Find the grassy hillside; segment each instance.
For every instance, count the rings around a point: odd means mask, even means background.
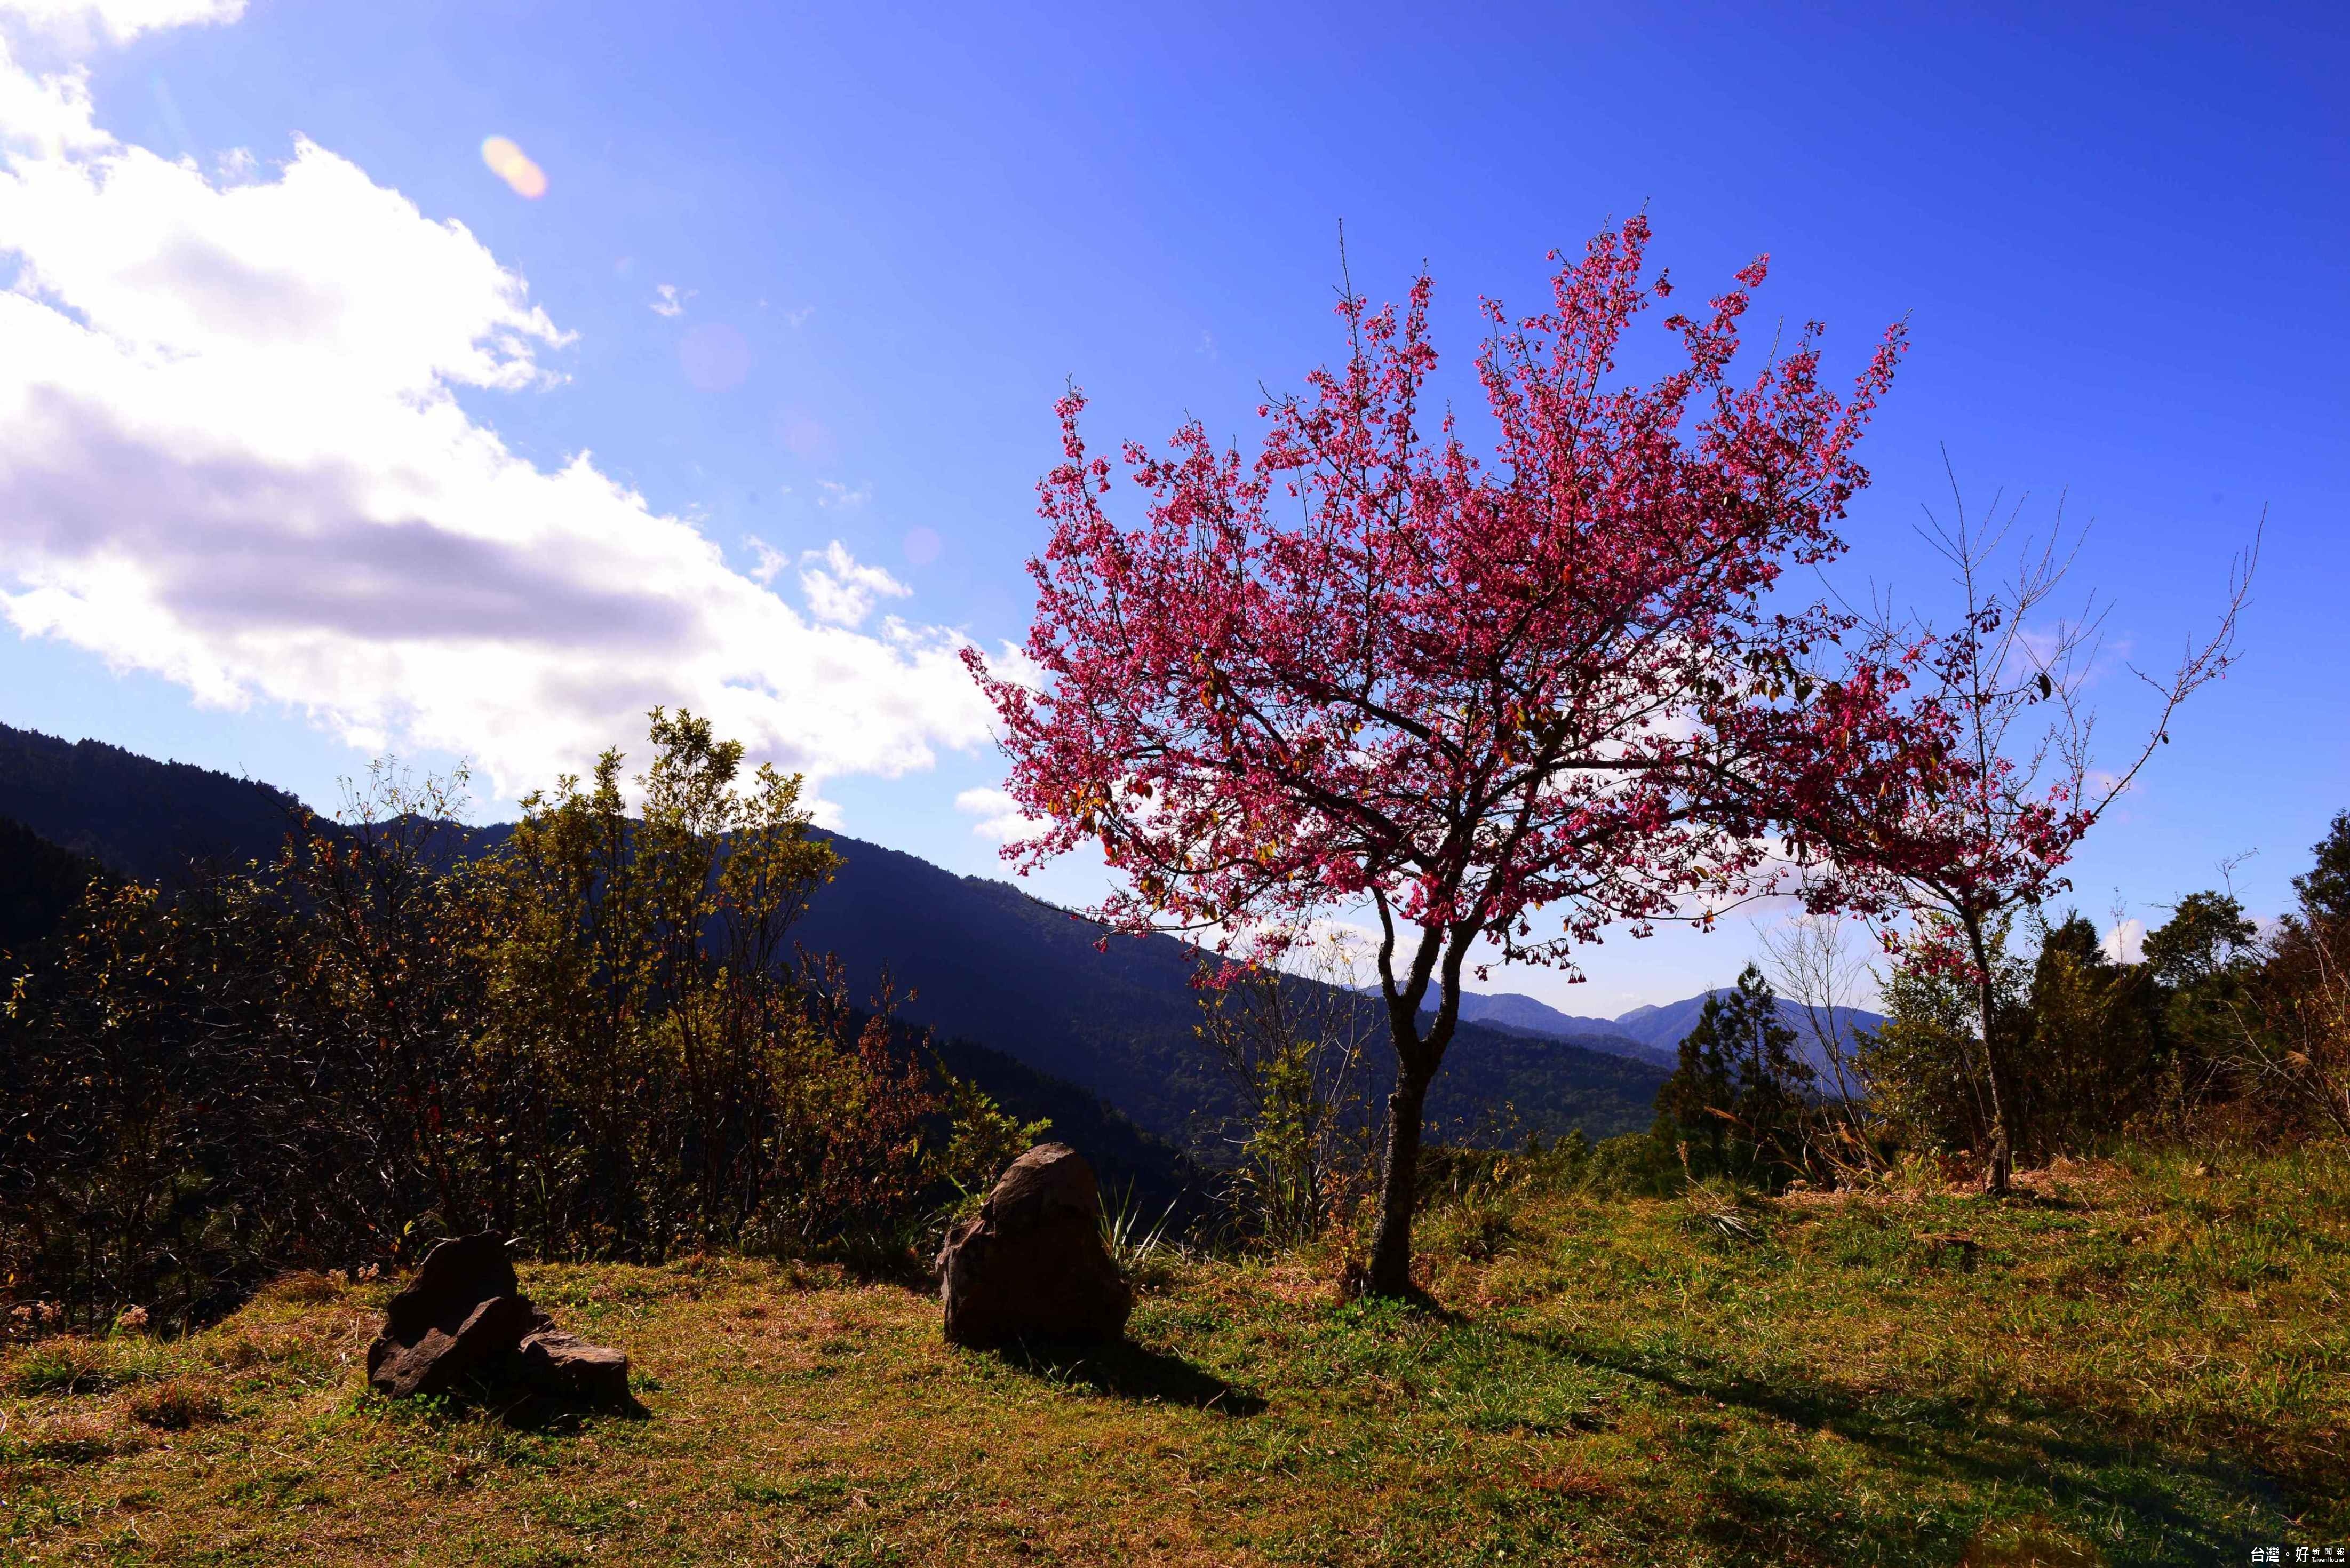
[[[926,1297],[788,1265],[702,1260],[661,1270],[540,1268],[526,1287],[571,1324],[634,1354],[644,1417],[577,1418],[530,1408],[394,1407],[364,1394],[357,1366],[386,1289],[294,1279],[192,1342],[20,1349],[0,1369],[0,1533],[18,1561],[446,1563],[2245,1563],[2254,1546],[2350,1539],[2349,1172],[2337,1156],[2209,1169],[2179,1158],[2061,1170],[2001,1207],[1930,1189],[1722,1208],[1707,1201],[1625,1202],[1509,1184],[1432,1214],[1424,1234],[1439,1314],[1335,1302],[1328,1256],[1153,1268],[1128,1349],[1071,1359],[949,1351]],[[224,1418],[158,1431],[133,1412],[205,1411],[214,1398]]]

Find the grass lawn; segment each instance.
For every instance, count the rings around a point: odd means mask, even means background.
[[[536,1267],[525,1287],[567,1325],[632,1354],[642,1418],[387,1402],[366,1392],[360,1362],[388,1288],[293,1278],[189,1341],[42,1342],[0,1362],[0,1560],[151,1563],[2249,1563],[2253,1545],[2350,1545],[2350,1165],[2314,1155],[2208,1169],[2185,1158],[2060,1169],[2004,1205],[1935,1191],[1769,1202],[1608,1201],[1570,1192],[1509,1191],[1431,1214],[1422,1232],[1437,1312],[1336,1301],[1329,1257],[1154,1265],[1127,1345],[1108,1354],[1006,1356],[945,1348],[926,1297],[800,1265],[700,1258],[665,1268]]]

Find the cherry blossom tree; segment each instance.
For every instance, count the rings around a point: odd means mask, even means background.
[[[2009,1192],[2014,1155],[2005,1041],[1995,1022],[1999,934],[2019,912],[2037,907],[2071,886],[2062,871],[2083,839],[2131,787],[2163,743],[2180,705],[2232,665],[2238,618],[2248,597],[2258,542],[2232,564],[2225,605],[2210,636],[2189,643],[2167,671],[2122,667],[2149,691],[2154,714],[2142,732],[2102,763],[2091,688],[2104,670],[2102,626],[2111,607],[2091,593],[2068,612],[2059,602],[2083,536],[2065,528],[2061,506],[2046,532],[2020,530],[2021,504],[2002,515],[1999,500],[1972,515],[1953,472],[1950,513],[1929,512],[1921,533],[1949,566],[1957,618],[1947,629],[1881,610],[1871,617],[1873,640],[1925,674],[1907,687],[1905,703],[1915,732],[1937,735],[1937,765],[1909,770],[1893,790],[1825,792],[1806,803],[1814,833],[1838,857],[1825,896],[1914,918],[1902,948],[1908,961],[1960,981],[1976,998],[1975,1075],[1986,1101],[1985,1190],[1998,1196]]]
[[[1414,1179],[1427,1091],[1456,1032],[1463,975],[1495,959],[1565,966],[1612,921],[1646,932],[1696,903],[1701,917],[1768,875],[1767,834],[1800,856],[1820,845],[1804,827],[1804,802],[1901,785],[1912,752],[1897,710],[1900,667],[1840,654],[1855,618],[1790,601],[1783,575],[1841,552],[1835,524],[1866,478],[1854,447],[1893,373],[1904,338],[1889,329],[1847,396],[1824,386],[1816,323],[1740,383],[1729,375],[1762,258],[1700,313],[1667,316],[1674,368],[1644,386],[1615,374],[1626,332],[1671,286],[1645,269],[1649,227],[1637,217],[1557,265],[1548,309],[1514,319],[1491,300],[1477,369],[1492,449],[1481,457],[1453,410],[1431,407],[1430,281],[1420,275],[1401,311],[1341,293],[1347,358],[1259,410],[1267,426],[1252,459],[1187,423],[1162,452],[1128,443],[1123,460],[1145,501],[1131,525],[1109,515],[1113,467],[1080,437],[1081,392],[1059,402],[1065,459],[1038,486],[1050,542],[1029,567],[1038,588],[1026,679],[965,654],[1000,717],[1012,794],[1042,830],[1005,851],[1026,868],[1094,840],[1119,880],[1096,915],[1114,929],[1209,931],[1223,951],[1270,962],[1316,912],[1367,909],[1378,921],[1377,969],[1396,1062],[1369,1287],[1385,1295],[1409,1292]]]

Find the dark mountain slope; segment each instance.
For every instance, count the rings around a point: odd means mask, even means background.
[[[16,821],[0,816],[0,958],[27,955],[57,929],[67,912],[78,903],[93,879],[107,877],[104,867],[64,849]]]
[[[1232,1096],[1192,1036],[1198,1016],[1191,949],[1170,937],[1112,936],[1099,950],[1100,928],[998,881],[956,876],[913,857],[837,835],[832,842],[845,863],[835,882],[817,896],[798,930],[804,944],[838,955],[856,986],[872,988],[885,965],[899,989],[913,988],[900,1015],[946,1033],[985,1041],[1043,1070],[1094,1090],[1160,1135],[1185,1141],[1209,1130],[1228,1112]],[[1577,1126],[1594,1138],[1648,1126],[1663,1073],[1652,1065],[1579,1046],[1472,1024],[1462,1029],[1431,1095],[1430,1115],[1440,1137],[1513,1137],[1528,1129],[1556,1135]],[[1372,1095],[1383,1097],[1392,1069],[1383,1052],[1377,1054]]]
[[[1130,1199],[1147,1224],[1172,1208],[1178,1219],[1188,1222],[1207,1189],[1207,1177],[1188,1157],[1095,1095],[1066,1080],[1036,1070],[1004,1054],[969,1041],[934,1036],[928,1043],[948,1071],[980,1086],[1006,1112],[1024,1122],[1046,1117],[1052,1124],[1050,1136],[1082,1151],[1094,1168],[1106,1201],[1114,1208]]]
[[[97,741],[70,742],[0,724],[0,815],[13,818],[52,843],[102,864],[116,873],[154,884],[177,885],[192,858],[233,865],[273,859],[302,807],[295,796],[265,784],[178,763],[161,763]]]
[[[795,935],[809,950],[837,953],[859,1000],[876,991],[885,969],[903,999],[899,1015],[951,1040],[978,1043],[1028,1068],[1099,1096],[1157,1136],[1181,1142],[1212,1132],[1231,1107],[1230,1091],[1197,1044],[1191,950],[1170,937],[1116,937],[1097,951],[1098,929],[1001,881],[957,876],[908,854],[836,836],[844,865],[837,879],[818,894]],[[115,747],[0,728],[0,815],[17,815],[46,839],[81,850],[122,874],[172,884],[193,857],[234,863],[273,857],[301,805],[284,792],[184,765],[158,763]],[[1440,1136],[1498,1137],[1579,1127],[1594,1137],[1647,1126],[1662,1074],[1654,1065],[1565,1043],[1473,1024],[1461,1030],[1429,1106]],[[508,832],[498,826],[469,833],[465,853],[489,852]],[[1378,1075],[1390,1070],[1383,1051],[1375,1054]]]

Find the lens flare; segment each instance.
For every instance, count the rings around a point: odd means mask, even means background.
[[[482,154],[484,163],[517,193],[526,199],[535,200],[544,195],[548,183],[546,174],[512,140],[502,136],[491,136],[482,143]]]

